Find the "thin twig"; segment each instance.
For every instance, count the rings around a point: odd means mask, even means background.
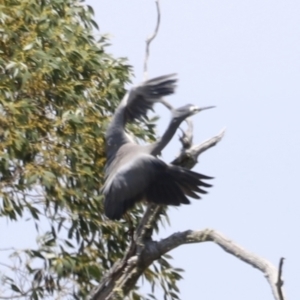
[[[150,45],[153,40],[154,40],[158,33],[160,22],[161,16],[160,9],[159,0],[155,0],[156,7],[157,11],[157,18],[156,27],[153,33],[150,37],[147,38],[146,42],[146,46],[144,64],[144,80],[146,80],[148,76],[148,61],[150,53]]]
[[[286,258],[281,257],[283,258],[280,258],[279,266],[278,275],[277,283],[276,284],[279,297],[280,300],[284,300],[283,292],[282,291],[282,287],[284,282],[282,278],[282,271],[284,260]]]
[[[161,98],[160,103],[164,105],[165,107],[171,111],[175,110],[174,109],[172,105],[166,100],[163,98]]]
[[[7,248],[2,248],[0,249],[1,253],[3,251],[13,251],[11,250],[15,251],[15,248],[11,247]]]

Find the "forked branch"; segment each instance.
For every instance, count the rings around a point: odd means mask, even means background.
[[[198,158],[202,153],[218,144],[221,141],[225,134],[225,129],[223,129],[219,134],[205,141],[200,144],[195,145],[191,145],[188,149],[184,144],[181,151],[181,153],[170,163],[172,164],[181,166],[187,168],[191,169],[197,164],[198,160]],[[191,139],[193,138],[193,134],[190,135],[192,135]]]

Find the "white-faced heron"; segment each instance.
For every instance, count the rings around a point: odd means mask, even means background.
[[[212,178],[189,170],[182,167],[167,164],[156,157],[171,140],[180,124],[188,117],[200,111],[211,107],[200,108],[189,104],[177,109],[172,109],[172,117],[167,129],[161,138],[153,144],[147,145],[139,145],[135,143],[126,135],[125,128],[126,123],[144,117],[156,102],[161,102],[163,97],[174,93],[177,81],[174,74],[155,78],[144,82],[128,91],[122,100],[115,112],[112,120],[106,132],[106,151],[107,159],[105,179],[105,183],[102,191],[104,195],[104,210],[107,217],[114,220],[120,219],[127,210],[133,207],[135,203],[144,200],[158,204],[179,206],[181,204],[189,204],[188,196],[196,199],[200,199],[199,193],[205,194],[206,192],[203,188],[212,186],[202,181],[205,179],[212,179]]]

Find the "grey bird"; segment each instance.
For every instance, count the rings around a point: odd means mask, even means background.
[[[189,204],[190,202],[187,196],[197,199],[201,199],[197,193],[207,194],[203,188],[212,186],[202,180],[213,178],[189,170],[181,167],[168,164],[156,157],[171,140],[180,124],[188,117],[210,107],[200,108],[193,105],[189,104],[177,109],[171,109],[172,117],[168,127],[163,136],[154,143],[149,145],[139,145],[133,142],[128,136],[125,131],[125,127],[126,123],[145,117],[149,109],[152,109],[155,103],[165,101],[161,98],[174,93],[177,81],[174,74],[162,76],[144,82],[128,91],[120,103],[114,114],[106,133],[106,149],[107,161],[105,171],[105,181],[102,191],[104,198],[104,210],[107,217],[113,220],[119,220],[127,210],[133,207],[135,203],[145,200],[149,202],[165,205],[172,205]]]

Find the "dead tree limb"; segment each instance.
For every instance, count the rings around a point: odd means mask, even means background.
[[[255,268],[261,271],[265,276],[270,286],[273,295],[275,300],[283,300],[281,286],[282,288],[281,277],[281,272],[279,267],[279,271],[267,260],[257,255],[252,253],[238,245],[232,241],[228,239],[220,233],[211,229],[204,229],[206,230],[195,231],[189,230],[182,232],[175,233],[167,238],[162,240],[157,243],[158,252],[162,255],[182,245],[186,244],[208,242],[213,242],[218,245],[226,252],[234,256]],[[280,284],[277,283],[279,279]],[[278,288],[278,287],[280,287],[280,292]]]
[[[192,169],[197,163],[198,161],[198,157],[207,150],[215,146],[221,141],[225,134],[225,129],[223,129],[219,134],[197,145],[192,145],[188,148],[184,148],[184,144],[181,151],[181,153],[170,163],[172,164],[182,166],[186,168]],[[182,137],[181,136],[180,140],[183,144],[186,138]],[[193,137],[193,135],[191,135],[191,140]]]
[[[283,282],[281,278],[282,272],[283,259],[280,260],[279,271],[267,260],[256,255],[243,248],[227,238],[220,233],[211,229],[205,229],[203,230],[195,231],[189,230],[182,232],[175,233],[166,238],[159,241],[154,241],[150,240],[146,241],[140,253],[132,256],[127,261],[121,273],[119,272],[118,280],[114,282],[115,286],[110,292],[103,297],[104,294],[97,297],[91,298],[94,300],[107,299],[122,299],[134,286],[139,278],[145,270],[148,267],[158,258],[176,248],[182,245],[195,243],[212,242],[218,245],[226,252],[236,257],[246,263],[261,271],[265,276],[269,284],[275,300],[284,300],[282,285]]]
[[[146,80],[148,76],[148,61],[150,53],[150,45],[151,43],[155,38],[157,36],[160,24],[161,15],[160,10],[160,5],[159,0],[157,0],[155,1],[157,12],[157,20],[155,29],[153,33],[150,37],[147,38],[146,42],[146,46],[144,62],[144,80]]]
[[[283,279],[282,278],[282,270],[285,257],[284,259],[283,256],[280,260],[279,265],[278,278],[276,284],[277,290],[279,297],[280,300],[284,300],[285,298],[283,294],[282,287],[284,283]]]

